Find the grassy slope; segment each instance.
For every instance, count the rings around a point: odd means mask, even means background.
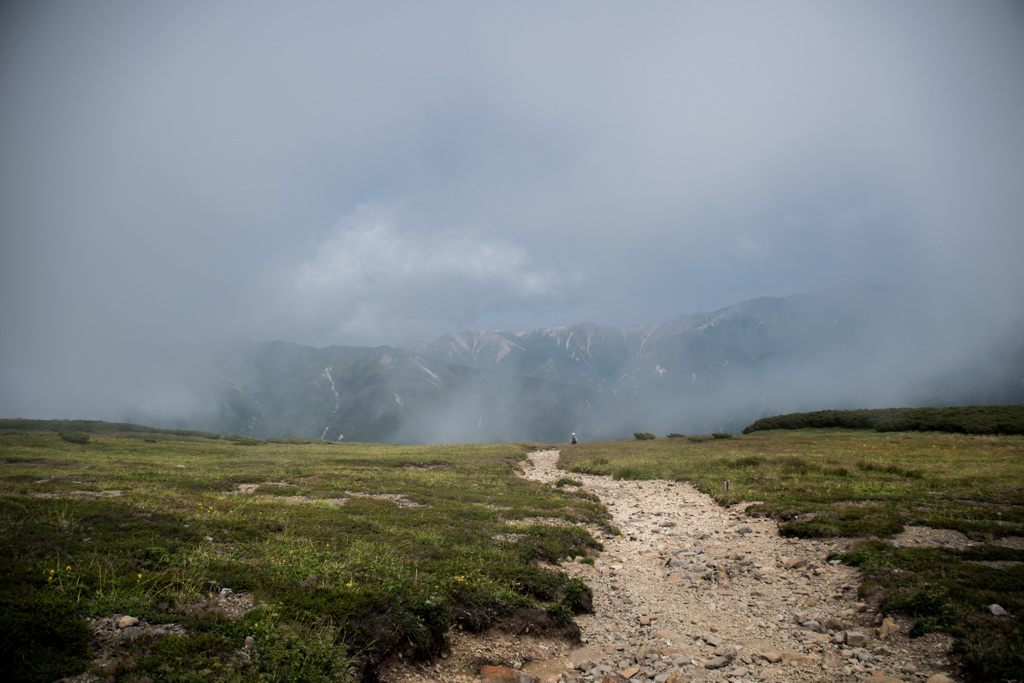
[[[527,482],[513,472],[530,447],[522,445],[408,447],[361,444],[237,444],[224,440],[176,441],[92,436],[87,444],[73,444],[47,434],[0,434],[0,565],[5,579],[0,595],[0,662],[20,680],[53,680],[86,666],[84,617],[127,613],[152,623],[182,623],[190,635],[141,645],[110,672],[118,679],[147,676],[164,680],[325,679],[369,673],[386,654],[401,649],[418,656],[437,651],[445,631],[457,622],[476,629],[516,606],[542,603],[556,619],[564,621],[578,605],[564,600],[573,587],[563,575],[536,569],[532,561],[586,554],[599,546],[581,528],[540,525],[532,520],[548,517],[607,524],[606,511],[590,496]],[[252,592],[265,607],[230,621],[209,597],[222,587]],[[248,635],[257,640],[257,655],[249,664],[233,656]],[[384,498],[352,497],[348,492],[401,495],[403,504]],[[262,484],[253,495],[234,493],[241,484]]]
[[[751,511],[778,517],[782,534],[803,537],[837,536],[888,538],[912,523],[961,531],[981,544],[966,550],[897,548],[883,541],[867,541],[841,559],[866,571],[862,591],[885,590],[881,608],[915,617],[914,635],[940,629],[956,634],[965,675],[977,680],[1015,679],[1024,668],[1024,631],[1018,619],[995,619],[986,608],[995,602],[1017,616],[1024,613],[1024,551],[992,544],[1003,536],[1024,536],[1024,438],[1017,436],[971,436],[941,433],[881,433],[870,431],[805,429],[793,431],[765,431],[729,439],[683,438],[583,444],[563,451],[561,466],[569,470],[630,478],[660,478],[690,481],[724,503],[758,501]],[[730,480],[729,493],[724,492],[724,481]]]

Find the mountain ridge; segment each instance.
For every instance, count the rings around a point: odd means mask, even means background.
[[[477,441],[564,441],[572,431],[588,439],[624,438],[635,431],[691,433],[738,432],[757,419],[772,415],[813,410],[935,405],[1024,403],[1024,347],[1013,333],[982,340],[967,348],[950,342],[968,335],[942,333],[948,323],[928,318],[910,290],[889,286],[852,285],[808,294],[750,299],[715,311],[676,316],[657,325],[618,327],[589,322],[523,331],[470,329],[404,347],[310,347],[288,342],[224,341],[190,362],[187,385],[200,404],[192,414],[163,425],[254,436],[292,436],[406,443]]]

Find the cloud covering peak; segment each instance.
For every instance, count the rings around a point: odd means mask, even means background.
[[[289,339],[313,345],[398,343],[467,327],[530,329],[590,320],[612,325],[649,324],[759,296],[815,291],[851,280],[918,284],[935,292],[935,309],[969,307],[992,325],[1019,305],[1024,279],[1018,260],[1024,249],[1024,79],[1024,10],[1017,2],[810,2],[497,3],[197,2],[13,2],[0,5],[0,354],[0,378],[18,375],[41,396],[79,366],[99,367],[152,344],[223,335]],[[20,411],[22,390],[4,389],[0,412]]]

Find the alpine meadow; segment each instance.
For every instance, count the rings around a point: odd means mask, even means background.
[[[1011,678],[1024,661],[1024,635],[1017,620],[992,616],[987,607],[996,603],[1013,615],[1024,609],[1024,549],[1015,541],[1024,536],[1024,444],[1023,437],[831,428],[757,431],[746,435],[682,436],[563,446],[560,464],[568,476],[551,486],[522,479],[523,460],[543,444],[416,446],[332,443],[316,439],[257,439],[103,423],[44,423],[8,420],[2,425],[2,466],[3,660],[18,680],[51,681],[85,671],[117,680],[374,680],[382,663],[398,657],[425,661],[443,654],[450,633],[514,628],[536,636],[579,641],[574,615],[588,611],[592,593],[586,583],[563,572],[564,563],[594,563],[604,547],[594,535],[614,538],[618,532],[605,506],[570,477],[572,472],[691,483],[725,507],[776,520],[782,537],[849,539],[848,550],[827,558],[861,568],[860,593],[873,599],[880,612],[912,619],[912,636],[949,632],[964,680]],[[971,540],[969,548],[903,548],[885,540],[914,525],[958,531]],[[101,647],[92,632],[102,621],[130,614],[134,635]]]
[[[0,680],[37,683],[1024,683],[1024,3],[1019,0],[752,0],[558,1],[7,0],[0,3]]]

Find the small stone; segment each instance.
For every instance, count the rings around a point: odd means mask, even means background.
[[[644,660],[657,654],[655,649],[647,645],[643,645],[635,652],[634,659],[638,664],[643,662]]]
[[[815,620],[808,620],[800,625],[805,629],[819,634],[822,630],[821,624]]]
[[[876,657],[870,652],[866,651],[862,651],[857,653],[856,657],[859,661],[863,662],[876,661]]]
[[[885,637],[900,632],[900,627],[891,617],[887,617],[883,619],[881,626],[876,631],[880,637]]]
[[[731,677],[740,678],[747,676],[748,672],[748,668],[740,666],[742,667],[737,667],[730,671],[727,675]]]
[[[1008,616],[1008,612],[1004,608],[997,604],[992,604],[987,607],[991,614],[997,617],[1001,617]]]
[[[843,630],[844,626],[843,622],[839,619],[835,617],[829,617],[824,621],[823,626],[826,629],[833,631],[839,631]]]
[[[715,653],[716,655],[725,657],[731,660],[735,658],[738,654],[739,647],[732,645],[728,645],[718,649]]]
[[[728,665],[731,660],[726,657],[715,657],[704,662],[703,667],[707,669],[719,669]]]
[[[845,635],[846,636],[845,641],[849,647],[865,647],[867,643],[867,636],[861,632],[855,631],[847,631]]]
[[[540,683],[540,679],[536,676],[518,671],[509,667],[499,667],[484,665],[480,669],[481,683]]]
[[[926,681],[926,683],[955,683],[953,680],[942,674],[936,674],[929,677]]]
[[[641,671],[641,667],[637,665],[633,665],[620,671],[619,673],[623,678],[627,679],[631,678]]]
[[[117,619],[116,625],[118,629],[123,629],[128,628],[136,625],[140,622],[137,618],[129,616],[122,616]]]

